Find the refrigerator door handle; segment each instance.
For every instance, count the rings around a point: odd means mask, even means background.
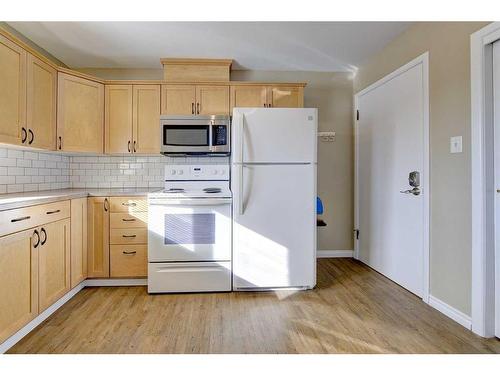
[[[244,143],[244,132],[245,128],[244,125],[245,121],[245,117],[246,116],[242,115],[241,119],[241,123],[240,140],[240,163],[243,163],[244,151],[243,147]]]
[[[244,166],[245,165],[241,164],[239,166],[239,184],[240,182],[239,189],[239,194],[238,199],[239,199],[238,203],[239,209],[239,215],[243,215],[244,213],[244,209],[243,205],[244,197],[243,195],[244,191],[243,178],[244,172],[243,170]]]

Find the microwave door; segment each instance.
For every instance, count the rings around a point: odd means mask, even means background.
[[[163,130],[163,142],[164,146],[169,147],[196,148],[208,148],[210,145],[210,125],[164,125]]]

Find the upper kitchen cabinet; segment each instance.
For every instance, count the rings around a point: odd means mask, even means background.
[[[56,121],[57,71],[49,65],[31,54],[28,54],[27,69],[27,139],[24,144],[38,148],[50,150],[55,150],[56,144]]]
[[[231,110],[235,107],[267,107],[267,87],[262,85],[231,85]]]
[[[132,85],[105,85],[105,153],[125,153],[132,152],[132,128],[133,94]]]
[[[196,93],[196,85],[162,85],[161,101],[162,100],[161,114],[166,115],[195,115]]]
[[[229,85],[162,85],[162,108],[161,113],[164,115],[229,115]]]
[[[105,92],[105,152],[112,154],[134,153],[147,154],[159,153],[159,127],[160,105],[160,85],[112,85],[106,85]]]
[[[145,154],[159,154],[160,150],[160,130],[159,126],[160,108],[160,85],[133,85],[133,146],[132,148],[134,153]]]
[[[196,97],[197,101],[196,106],[196,114],[201,115],[229,115],[229,86],[207,85],[196,86]]]
[[[297,86],[272,86],[268,88],[267,97],[268,107],[283,108],[292,108],[303,107],[303,87]]]
[[[26,126],[26,66],[27,54],[25,50],[4,36],[0,35],[0,135],[0,143],[21,144],[26,142],[28,136]]]
[[[303,93],[304,83],[284,85],[280,84],[257,84],[245,82],[231,83],[231,112],[234,107],[261,107],[270,108],[274,107],[279,108],[298,108],[303,107]]]
[[[58,73],[58,80],[57,132],[57,149],[65,151],[87,152],[103,153],[104,119],[104,85],[94,81],[64,73]]]

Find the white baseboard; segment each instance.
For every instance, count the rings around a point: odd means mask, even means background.
[[[353,250],[317,250],[317,258],[352,258],[353,256]]]
[[[436,309],[442,313],[458,323],[471,331],[472,326],[471,317],[470,317],[458,310],[435,297],[431,295],[429,297],[429,305]]]
[[[0,344],[0,354],[4,353],[8,350],[39,325],[63,305],[67,302],[80,291],[85,287],[86,281],[83,281],[75,287],[49,307],[13,335],[7,339],[7,340]]]
[[[139,279],[89,279],[85,280],[85,286],[93,287],[98,286],[143,286],[147,285],[147,278],[141,278]]]
[[[83,281],[71,290],[49,307],[5,341],[0,344],[0,354],[4,353],[7,351],[29,333],[67,302],[86,286],[138,286],[147,285],[147,278],[142,278],[140,279],[88,279]]]

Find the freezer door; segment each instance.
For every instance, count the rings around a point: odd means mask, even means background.
[[[235,108],[233,112],[232,133],[232,163],[303,163],[316,162],[317,126],[317,109],[311,108],[281,108],[277,109],[249,108]]]
[[[233,185],[233,289],[238,290],[261,288],[268,289],[286,287],[311,288],[315,286],[316,272],[316,224],[315,219],[316,171],[316,165],[232,165]]]

